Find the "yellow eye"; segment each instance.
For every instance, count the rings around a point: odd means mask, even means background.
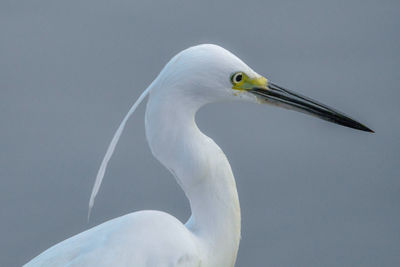
[[[244,76],[242,72],[238,72],[234,74],[233,74],[231,78],[231,80],[233,84],[237,84],[241,82],[242,82],[243,78],[243,76]]]

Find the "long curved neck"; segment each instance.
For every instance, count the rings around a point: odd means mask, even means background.
[[[228,160],[222,151],[213,140],[202,133],[198,128],[195,122],[195,113],[204,103],[165,94],[158,93],[150,96],[146,111],[146,134],[153,154],[165,167],[171,171],[189,199],[192,215],[186,225],[201,241],[214,266],[233,266],[235,262],[240,238],[240,208],[235,181]]]

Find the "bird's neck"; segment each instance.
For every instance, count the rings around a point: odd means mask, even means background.
[[[175,177],[189,199],[192,215],[186,225],[199,239],[200,249],[204,249],[215,266],[233,266],[236,258],[240,237],[240,209],[235,180],[232,173],[230,165],[225,155],[212,139],[203,134],[198,128],[195,122],[196,111],[204,104],[182,99],[177,100],[172,97],[166,96],[151,95],[146,110],[146,134],[152,151],[155,156]]]

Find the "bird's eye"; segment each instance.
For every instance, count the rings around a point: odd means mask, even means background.
[[[238,72],[238,73],[233,74],[231,80],[233,84],[237,84],[241,82],[243,79],[243,74],[242,72]]]

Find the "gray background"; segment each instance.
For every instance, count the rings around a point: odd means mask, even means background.
[[[254,69],[276,83],[314,98],[345,112],[375,130],[376,134],[363,133],[278,108],[240,103],[229,103],[210,105],[199,112],[197,119],[200,128],[220,145],[230,160],[237,182],[241,202],[243,228],[237,266],[400,266],[400,188],[399,171],[400,149],[399,89],[400,75],[400,1],[394,1],[206,1],[148,1],[54,0],[22,1],[0,0],[0,17],[0,266],[19,266],[52,245],[93,226],[120,215],[142,209],[157,209],[166,211],[185,221],[190,214],[188,202],[170,174],[153,158],[145,141],[142,105],[131,119],[111,162],[95,206],[90,223],[86,222],[88,200],[97,170],[113,133],[130,106],[173,55],[189,46],[202,43],[214,43],[224,46],[239,56]]]

